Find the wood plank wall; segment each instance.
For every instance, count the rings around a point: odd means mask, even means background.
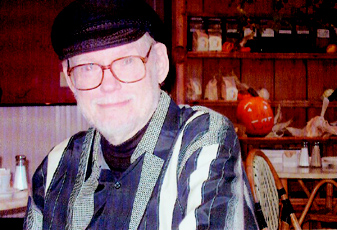
[[[57,56],[52,49],[50,38],[51,28],[55,17],[61,10],[73,0],[50,0],[46,1],[20,0],[0,0],[0,26],[1,30],[0,37],[0,69],[1,73],[0,84],[3,94],[0,94],[0,103],[5,104],[44,104],[75,103],[75,100],[69,88],[60,86],[60,64]],[[160,16],[161,19],[165,21],[169,28],[171,24],[171,6],[169,0],[146,0],[147,3],[153,7]]]
[[[293,119],[296,127],[304,127],[309,119],[320,114],[321,108],[320,104],[322,95],[325,90],[330,88],[337,89],[337,80],[336,76],[337,70],[336,60],[311,60],[301,59],[291,60],[247,59],[188,58],[186,64],[186,74],[187,78],[196,77],[202,79],[203,99],[207,83],[216,76],[219,85],[220,80],[219,74],[227,75],[233,71],[239,78],[243,82],[256,89],[266,88],[270,94],[270,101],[291,101],[294,106],[290,106],[282,107],[282,111],[284,120]],[[236,115],[236,110],[221,103],[207,103],[207,105],[224,114],[230,118],[233,122],[237,122]],[[331,122],[336,121],[337,119],[336,107],[329,107],[326,113],[326,119]],[[308,106],[303,105],[306,101],[312,102],[314,106]]]

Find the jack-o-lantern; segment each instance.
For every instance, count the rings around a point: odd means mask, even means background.
[[[239,103],[237,109],[237,115],[238,121],[246,127],[246,133],[251,136],[265,136],[271,131],[274,124],[274,117],[273,112],[268,102],[264,99],[260,97],[251,97],[243,99]]]

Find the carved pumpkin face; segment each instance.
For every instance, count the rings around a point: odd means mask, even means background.
[[[249,97],[251,98],[246,98],[239,102],[237,109],[237,115],[238,121],[246,127],[246,134],[253,136],[264,136],[268,134],[271,130],[274,124],[274,117],[272,109],[267,101],[260,97]]]

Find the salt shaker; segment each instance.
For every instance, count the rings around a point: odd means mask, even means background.
[[[304,142],[302,147],[301,150],[300,155],[299,166],[302,167],[309,167],[309,158],[308,147],[308,143],[306,142]]]
[[[16,162],[16,166],[14,184],[14,188],[18,189],[19,190],[23,190],[27,189],[27,184],[26,165],[26,156],[24,155],[17,155],[16,157],[15,155]]]
[[[313,167],[322,167],[321,158],[320,153],[319,142],[315,142],[312,151],[310,166]]]

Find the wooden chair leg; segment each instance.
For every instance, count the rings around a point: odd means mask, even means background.
[[[310,192],[304,183],[303,180],[299,179],[298,178],[298,183],[299,183],[303,190],[306,194],[308,198],[309,198],[311,194],[310,193]],[[319,208],[314,200],[312,205],[314,210],[319,210]]]
[[[325,184],[330,184],[332,187],[333,189],[333,186],[337,187],[337,182],[333,180],[329,179],[324,179],[326,180],[322,180],[318,183],[316,185],[312,191],[310,196],[308,200],[308,202],[303,211],[300,218],[299,219],[299,223],[301,226],[303,222],[313,202],[318,191],[324,183]],[[330,201],[328,201],[327,207],[332,205]]]

